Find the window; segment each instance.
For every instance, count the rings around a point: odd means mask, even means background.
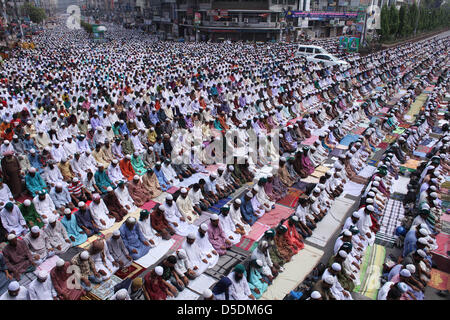
[[[305,47],[301,47],[297,50],[300,52],[305,52]]]
[[[271,13],[270,18],[270,22],[277,22],[277,18],[278,14],[274,13]]]
[[[330,61],[332,60],[329,56],[323,55],[317,55],[313,58],[317,59]]]
[[[306,47],[306,51],[305,49],[306,53],[314,53],[314,49],[309,47]]]

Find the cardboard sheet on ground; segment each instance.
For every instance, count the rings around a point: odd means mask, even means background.
[[[376,170],[376,168],[372,166],[365,166],[358,174],[358,176],[365,177],[363,178],[367,178],[371,177]]]
[[[345,185],[344,187],[344,191],[342,191],[346,194],[349,194],[355,196],[360,196],[363,189],[365,185],[356,183],[352,181],[348,181]],[[374,168],[373,166],[372,168]]]
[[[285,264],[285,271],[279,274],[278,276],[268,288],[266,292],[262,295],[261,300],[281,300],[299,285],[318,263],[324,253],[323,251],[306,244],[304,249],[294,256],[291,261]]]
[[[203,291],[208,288],[210,288],[213,284],[217,282],[217,280],[207,275],[203,274],[202,274],[194,280],[191,280],[188,285],[188,288],[195,292],[199,294],[203,294]]]
[[[319,183],[319,179],[311,176],[306,177],[308,178],[302,179],[301,180],[302,182],[309,183]]]
[[[328,214],[321,221],[317,223],[317,228],[313,232],[312,236],[304,240],[308,243],[313,243],[321,247],[325,247],[327,243],[333,235],[341,226],[347,213],[354,202],[343,200],[338,199],[332,206]]]
[[[172,239],[168,240],[162,240],[159,244],[159,245],[154,248],[150,249],[149,253],[146,255],[135,261],[137,262],[138,264],[146,268],[147,268],[154,264],[162,257],[168,252],[171,247],[171,246],[176,242]]]
[[[408,192],[407,186],[410,180],[410,178],[399,176],[399,178],[398,180],[394,180],[391,191],[391,193],[398,193],[406,195]]]
[[[201,178],[206,179],[207,177],[207,175],[202,173],[197,173],[188,178],[186,178],[176,186],[180,188],[184,187],[186,188],[193,184],[198,182]]]

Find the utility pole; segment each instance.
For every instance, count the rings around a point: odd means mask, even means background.
[[[367,28],[367,22],[369,14],[367,12],[368,8],[366,8],[365,13],[365,17],[364,21],[363,32],[361,38],[361,44],[364,48],[365,44]],[[370,15],[372,15],[373,5],[374,0],[371,1],[370,10]]]
[[[20,29],[22,40],[24,39],[23,29],[22,28],[22,24],[19,18],[18,10],[17,6],[17,2],[16,1],[18,0],[14,0],[14,5],[16,18],[18,22]]]

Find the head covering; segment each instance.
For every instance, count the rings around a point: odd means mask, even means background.
[[[409,277],[411,276],[411,272],[407,269],[403,269],[400,271],[400,275],[404,277]]]
[[[90,256],[88,251],[84,250],[86,251],[81,252],[80,254],[80,258],[83,260],[87,260],[89,257]]]
[[[327,284],[333,285],[335,281],[334,277],[330,275],[331,276],[327,276],[324,280]]]
[[[311,298],[314,299],[320,299],[322,297],[320,293],[317,291],[313,291],[311,294]]]
[[[161,276],[162,275],[164,270],[163,269],[161,266],[157,266],[154,270],[155,270],[155,273],[159,276]]]
[[[8,290],[11,291],[16,291],[20,289],[20,284],[16,281],[11,281],[8,286]]]
[[[208,288],[204,290],[202,295],[204,299],[205,298],[209,298],[213,295],[212,291]]]
[[[56,266],[58,267],[62,267],[65,263],[65,261],[63,259],[59,258],[56,262]]]
[[[234,272],[237,273],[244,273],[245,271],[245,267],[241,264],[237,264],[234,269]]]
[[[332,266],[331,266],[334,271],[341,271],[341,269],[342,269],[340,264],[336,263],[333,263]]]
[[[210,218],[211,220],[215,220],[214,221],[219,219],[219,216],[216,214],[212,214]]]

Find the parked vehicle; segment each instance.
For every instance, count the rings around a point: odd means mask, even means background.
[[[318,54],[328,54],[328,52],[323,48],[318,46],[310,45],[299,45],[296,54],[298,56],[308,56]]]
[[[341,60],[334,56],[330,54],[318,54],[316,55],[311,55],[306,57],[307,61],[310,61],[318,63],[321,62],[325,64],[326,66],[343,65],[348,65],[348,62]]]

